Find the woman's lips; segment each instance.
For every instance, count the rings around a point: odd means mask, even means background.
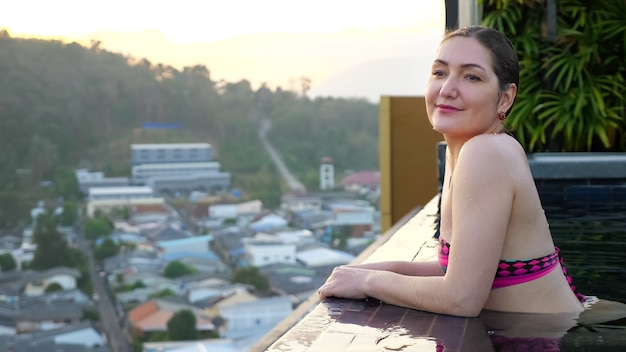
[[[451,113],[460,111],[462,109],[459,109],[453,106],[442,104],[440,105],[436,105],[437,108],[440,112],[445,113]]]

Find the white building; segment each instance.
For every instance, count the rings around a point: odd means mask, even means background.
[[[297,261],[308,267],[312,267],[332,265],[342,265],[351,263],[355,258],[354,256],[348,253],[333,249],[321,247],[303,251],[297,253]]]
[[[296,245],[292,243],[284,243],[279,240],[258,240],[245,238],[244,241],[245,256],[251,266],[259,267],[279,263],[290,263],[292,264],[296,262]]]
[[[254,301],[242,302],[238,302],[231,305],[223,306],[219,306],[219,313],[226,321],[225,329],[219,332],[222,336],[234,338],[250,334],[250,332],[263,327],[270,329],[292,313],[292,305],[288,296],[274,296],[276,297],[262,298]]]
[[[90,188],[88,192],[88,201],[115,200],[126,200],[137,199],[154,198],[154,193],[152,187],[128,187],[110,187]]]
[[[211,205],[208,209],[208,217],[212,219],[231,219],[246,215],[254,215],[259,214],[262,210],[262,202],[258,200],[257,200],[236,204],[219,204]]]
[[[335,188],[334,181],[335,176],[334,175],[334,168],[331,157],[325,157],[321,159],[320,170],[320,190],[332,190]]]

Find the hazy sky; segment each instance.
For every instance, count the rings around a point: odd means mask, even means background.
[[[104,0],[6,0],[0,8],[0,28],[8,28],[14,37],[35,36],[89,44],[89,39],[101,40],[105,49],[136,57],[146,57],[152,61],[180,67],[197,63],[208,65],[214,78],[235,81],[247,78],[255,87],[265,82],[272,86],[289,87],[298,77],[305,76],[313,79],[311,94],[367,97],[374,102],[380,94],[421,94],[433,54],[442,35],[444,23],[444,0],[318,0],[314,1],[284,0]],[[303,35],[285,37],[276,33],[294,33]],[[266,34],[262,36],[242,37],[249,34]]]
[[[323,0],[309,1],[287,0],[119,0],[98,1],[88,0],[9,0],[4,3],[0,12],[0,27],[8,27],[14,35],[24,35],[81,37],[88,33],[111,30],[122,31],[138,31],[158,28],[169,40],[186,43],[195,42],[208,42],[240,35],[265,32],[317,32],[330,33],[350,29],[362,29],[370,31],[393,27],[432,26],[440,25],[444,1],[422,0]]]

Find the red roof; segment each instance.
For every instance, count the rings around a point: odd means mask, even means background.
[[[355,184],[362,185],[375,185],[380,183],[380,172],[376,171],[359,171],[361,172],[356,172],[346,177],[341,181],[342,185],[351,185]]]

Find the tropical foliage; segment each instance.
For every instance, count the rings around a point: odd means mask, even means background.
[[[514,108],[508,120],[511,128],[528,151],[626,151],[626,114],[625,110],[626,86],[626,0],[553,0],[556,7],[556,30],[554,38],[550,38],[547,8],[549,0],[483,0],[483,25],[501,30],[507,34],[517,48],[520,59],[520,87]]]

